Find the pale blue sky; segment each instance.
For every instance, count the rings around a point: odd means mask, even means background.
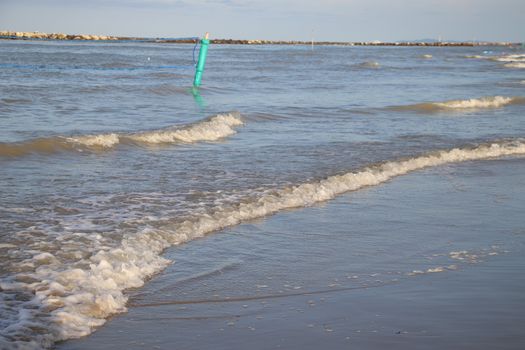
[[[359,41],[381,40],[385,41],[408,40],[441,37],[445,40],[476,40],[525,41],[525,0],[304,0],[97,0],[0,0],[0,30],[55,32],[131,36],[166,37],[200,36],[208,30],[213,38],[308,40],[313,36],[314,40]]]

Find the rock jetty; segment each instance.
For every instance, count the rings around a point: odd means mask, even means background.
[[[365,41],[361,42],[348,42],[318,41],[314,42],[310,41],[286,41],[264,40],[250,40],[228,39],[213,39],[209,41],[213,44],[236,45],[304,45],[327,46],[427,46],[431,47],[438,46],[513,46],[522,45],[518,43],[502,42],[448,42],[444,41],[428,42],[416,41],[418,42],[407,42],[409,41],[397,42]],[[154,39],[155,42],[170,43],[194,43],[196,40],[188,39],[179,40],[175,39]]]
[[[74,34],[52,33],[30,32],[22,32],[0,31],[0,38],[7,39],[36,39],[59,40],[119,40],[119,37],[109,36],[88,35],[84,34]]]
[[[411,41],[393,42],[372,41],[350,42],[316,41],[318,42],[306,41],[287,41],[265,40],[249,40],[227,39],[212,39],[211,44],[238,45],[304,45],[327,46],[431,46],[507,46],[520,45],[519,43],[501,42],[458,42],[436,41],[429,42],[421,41],[409,42]],[[136,41],[158,43],[195,43],[197,39],[193,38],[172,39],[158,38],[124,37],[80,34],[47,33],[35,32],[22,32],[0,31],[0,39],[25,40],[32,40],[36,39],[43,40],[82,40],[107,41],[111,40],[130,41]]]
[[[343,42],[321,41],[317,42],[305,41],[281,41],[259,40],[244,40],[222,39],[214,39],[210,41],[214,44],[262,45],[304,45],[327,46],[504,46],[519,45],[506,42],[446,42],[442,41],[432,42],[388,42],[374,41],[352,42]]]

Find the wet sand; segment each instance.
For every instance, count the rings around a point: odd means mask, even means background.
[[[115,317],[89,337],[58,344],[57,349],[341,349],[345,348],[368,349],[525,349],[525,254],[525,220],[523,216],[525,197],[525,162],[517,157],[500,160],[471,162],[429,169],[394,179],[388,183],[342,196],[333,201],[301,210],[286,211],[264,219],[244,224],[171,249],[165,253],[174,263],[140,290],[130,291],[129,312]]]

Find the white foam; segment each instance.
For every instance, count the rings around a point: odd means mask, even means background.
[[[32,324],[47,331],[43,334],[32,334],[42,347],[48,347],[54,342],[61,340],[80,337],[88,334],[96,327],[104,324],[105,318],[112,314],[124,311],[127,298],[123,293],[123,289],[142,286],[145,278],[165,267],[168,261],[160,256],[161,251],[169,245],[155,234],[144,235],[123,241],[120,247],[98,251],[88,260],[83,262],[88,268],[72,267],[60,264],[47,266],[58,261],[54,256],[48,253],[37,254],[31,259],[39,265],[33,273],[26,273],[29,282],[1,282],[0,287],[5,292],[27,292],[34,295],[33,299],[20,305],[18,310],[23,310],[24,314],[15,315],[15,320],[11,320],[11,328],[0,331],[0,335],[9,338],[16,338],[25,333]],[[37,315],[47,309],[47,322]],[[22,280],[18,274],[18,279]]]
[[[430,59],[434,57],[430,54],[424,54],[419,57],[426,59]]]
[[[453,251],[448,254],[451,259],[457,260],[466,263],[477,263],[486,258],[496,256],[504,252],[500,250],[498,246],[492,246],[491,249],[484,249],[477,252],[473,252],[464,250],[460,251]]]
[[[453,270],[448,267],[438,266],[433,268],[429,268],[426,270],[414,270],[410,272],[406,273],[406,275],[410,276],[414,276],[426,274],[439,273],[444,272],[448,270]]]
[[[119,143],[119,136],[114,133],[109,133],[111,134],[89,135],[73,137],[66,138],[67,141],[89,147],[93,147],[110,148],[114,146]]]
[[[494,58],[494,60],[501,62],[521,62],[525,61],[525,55],[519,54],[510,54],[512,55],[508,55]]]
[[[214,141],[235,134],[235,127],[244,124],[238,115],[230,114],[219,115],[207,120],[184,128],[176,129],[169,129],[135,134],[127,136],[130,140],[151,144],[180,142],[191,143],[199,141]]]
[[[115,133],[70,137],[64,139],[68,142],[90,148],[106,149],[111,148],[124,141],[129,140],[136,143],[154,144],[169,143],[191,143],[205,141],[214,141],[236,134],[235,127],[243,125],[243,121],[238,113],[230,113],[228,114],[220,114],[215,116],[193,124],[186,125],[157,130],[128,134],[121,134]]]
[[[515,96],[517,97],[493,96],[489,96],[485,97],[460,100],[453,100],[438,102],[429,102],[410,105],[397,106],[388,107],[395,110],[412,110],[427,113],[437,112],[445,110],[456,110],[458,111],[465,110],[497,108],[513,104],[521,104],[525,103],[525,97]]]
[[[525,68],[525,54],[512,54],[493,58],[492,59],[499,62],[505,62],[504,67],[511,68]]]
[[[525,62],[511,62],[513,63],[508,63],[504,65],[505,67],[512,68],[525,68]]]
[[[446,271],[447,270],[443,267],[434,267],[436,268],[431,268],[427,269],[426,273],[438,273]]]
[[[485,59],[490,58],[486,56],[476,55],[468,55],[463,57],[466,57],[464,58],[477,59]]]
[[[438,107],[450,109],[463,109],[486,108],[496,108],[500,107],[516,102],[518,98],[513,97],[495,96],[488,97],[477,98],[462,100],[455,100],[443,102],[432,103]]]
[[[178,244],[245,221],[273,214],[282,210],[301,207],[328,200],[346,192],[380,184],[397,176],[421,169],[445,164],[515,155],[525,155],[525,144],[522,139],[481,145],[475,148],[457,148],[406,159],[387,162],[367,167],[357,171],[329,177],[321,180],[268,191],[255,196],[249,196],[235,204],[219,206],[208,212],[189,217],[184,221],[144,230],[134,235],[126,236],[119,245],[114,247],[100,246],[75,264],[61,262],[53,255],[42,252],[35,252],[29,262],[35,265],[35,269],[0,281],[0,286],[6,295],[13,292],[23,292],[34,297],[17,305],[16,312],[11,311],[8,327],[0,331],[0,336],[10,339],[18,337],[27,337],[47,346],[56,341],[87,335],[96,327],[102,325],[109,315],[126,310],[126,300],[124,289],[141,286],[147,277],[161,270],[170,262],[161,256],[162,251],[171,245]],[[450,252],[452,259],[475,258],[465,252]],[[35,327],[46,330],[40,333],[27,335]]]
[[[469,58],[484,59],[500,62],[505,62],[508,64],[504,64],[505,67],[514,68],[523,68],[525,67],[524,62],[525,64],[525,54],[508,54],[510,55],[496,56],[481,56],[479,55],[465,56],[465,58]]]
[[[414,276],[418,275],[425,274],[425,272],[421,270],[413,270],[413,271],[406,274],[409,276]]]

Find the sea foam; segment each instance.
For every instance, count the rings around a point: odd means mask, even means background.
[[[513,104],[521,104],[525,103],[525,98],[523,97],[488,96],[488,97],[475,98],[462,100],[452,100],[440,102],[432,102],[415,104],[411,105],[397,106],[390,107],[390,109],[397,110],[411,110],[419,112],[436,112],[448,110],[455,110],[484,109],[497,108]]]
[[[525,62],[525,55],[521,54],[510,54],[512,55],[508,55],[499,57],[492,58],[495,60],[501,62]]]
[[[43,154],[64,151],[105,151],[113,148],[120,144],[140,144],[144,145],[153,144],[166,144],[189,143],[212,141],[216,141],[236,133],[235,127],[243,125],[243,120],[239,113],[229,113],[227,114],[220,114],[192,124],[170,127],[164,129],[131,133],[114,133],[72,136],[71,137],[59,136],[44,138],[12,143],[0,143],[0,157],[18,157],[33,153]]]
[[[118,134],[111,133],[109,134],[91,135],[72,137],[65,138],[66,141],[72,143],[83,145],[89,148],[98,147],[105,148],[109,148],[113,147],[120,142],[120,138]]]
[[[525,62],[513,62],[509,63],[503,65],[506,67],[511,68],[521,68],[521,69],[525,68]]]
[[[516,68],[520,69],[525,68],[525,54],[508,54],[510,55],[506,55],[497,57],[493,57],[491,58],[492,60],[506,63],[502,66],[509,68]]]
[[[190,143],[202,141],[215,141],[228,136],[235,134],[235,127],[242,125],[244,124],[238,115],[229,114],[218,115],[205,121],[182,128],[171,128],[158,131],[153,131],[128,135],[122,137],[138,142],[153,144],[166,143],[175,143],[179,142]]]
[[[504,106],[518,101],[518,99],[513,97],[494,96],[492,97],[483,97],[478,99],[456,100],[441,102],[434,103],[437,107],[456,109],[481,108],[496,108]]]
[[[525,154],[525,140],[519,139],[482,144],[478,146],[437,151],[424,155],[372,165],[353,171],[315,181],[257,192],[228,205],[219,205],[203,213],[193,215],[175,222],[166,219],[135,234],[125,236],[117,246],[94,245],[88,254],[81,254],[76,263],[63,263],[53,254],[40,251],[31,251],[32,257],[22,260],[19,265],[25,267],[18,274],[0,280],[2,302],[0,308],[5,317],[1,322],[0,345],[24,348],[50,347],[56,341],[88,335],[95,328],[103,324],[109,315],[126,310],[127,297],[124,289],[143,286],[145,279],[163,269],[170,262],[160,255],[167,247],[185,242],[242,222],[273,214],[283,210],[303,207],[331,199],[346,192],[358,190],[365,187],[378,185],[398,176],[422,169],[447,164]]]

